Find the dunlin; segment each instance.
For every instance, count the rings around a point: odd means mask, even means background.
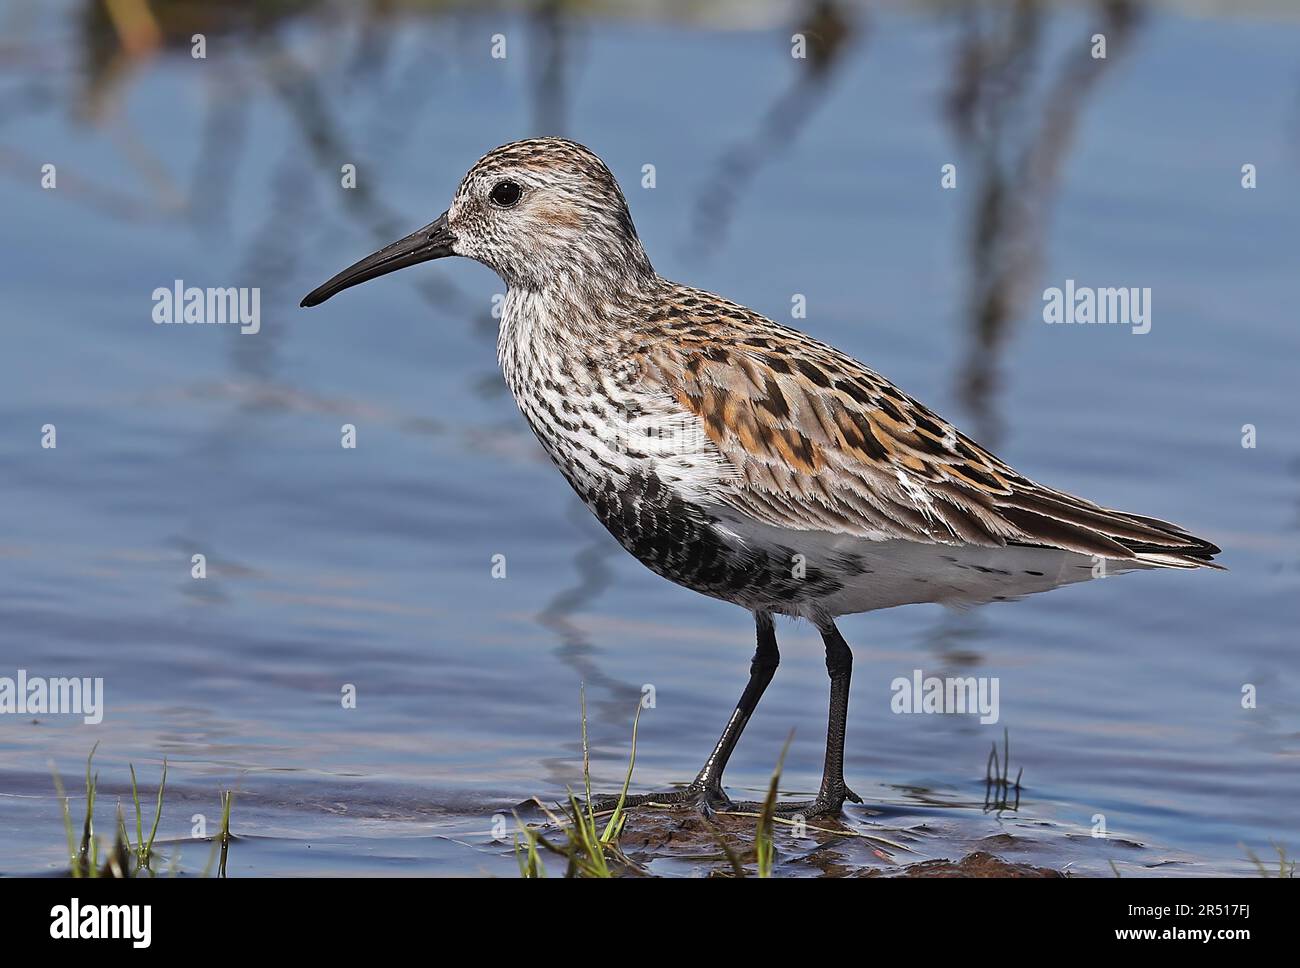
[[[786,808],[810,816],[839,813],[845,799],[861,802],[843,781],[843,755],[852,655],[834,622],[839,616],[912,603],[971,604],[1010,599],[1108,573],[1142,567],[1209,568],[1219,548],[1166,521],[1108,509],[1026,478],[881,376],[836,349],[714,294],[667,281],[655,272],[638,238],[623,194],[607,167],[587,147],[545,137],[508,144],[485,155],[467,172],[447,212],[420,230],[343,270],[301,301],[311,307],[356,284],[400,268],[451,255],[470,257],[495,270],[507,285],[497,351],[508,384],[533,432],[580,497],[617,540],[651,570],[681,585],[751,610],[757,626],[757,648],[744,692],[711,756],[686,789],[636,799],[724,810],[732,806],[721,785],[726,762],[779,662],[773,615],[807,618],[823,636],[830,679],[830,708],[823,778],[815,801]]]

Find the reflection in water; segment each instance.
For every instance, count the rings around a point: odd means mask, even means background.
[[[965,156],[959,171],[974,170],[975,196],[967,237],[969,294],[966,315],[970,328],[965,356],[957,376],[957,397],[971,415],[970,435],[995,451],[1002,437],[1002,425],[995,408],[1000,355],[1016,319],[1034,306],[1033,288],[1045,256],[1049,218],[1061,171],[1086,100],[1112,62],[1126,50],[1140,15],[1131,0],[1096,0],[1097,27],[1080,31],[1056,68],[1052,66],[1047,14],[1039,0],[1019,0],[1011,3],[972,3],[955,8],[959,31],[945,113]],[[945,665],[978,661],[978,655],[950,653],[948,642],[975,638],[983,620],[979,612],[943,614],[927,645]],[[1079,41],[1099,32],[1107,37],[1107,59],[1093,59],[1090,44]]]
[[[365,153],[345,141],[329,98],[324,95],[319,74],[286,49],[270,33],[259,40],[259,66],[301,132],[307,146],[317,162],[309,171],[319,177],[321,172],[335,184],[342,163],[356,164],[359,172],[366,170]],[[413,223],[423,216],[399,211],[381,201],[375,186],[381,179],[358,177],[355,187],[341,192],[344,212],[363,224],[372,239],[381,246],[410,231]],[[490,315],[490,310],[469,299],[445,274],[422,274],[416,286],[428,304],[455,318],[478,319]],[[427,99],[409,98],[403,103],[392,105],[382,89],[373,93],[380,103],[367,108],[350,104],[350,111],[369,114],[380,109],[402,128],[414,127],[414,111],[427,104]],[[297,237],[297,223],[278,223],[281,236],[278,240],[283,245]],[[267,225],[276,226],[276,220],[270,220]]]
[[[580,62],[573,49],[574,34],[578,25],[564,15],[565,0],[537,0],[529,19],[531,35],[530,53],[535,52],[530,60],[531,86],[533,97],[533,133],[537,136],[563,135],[568,129],[566,121],[566,72],[570,64]]]
[[[987,447],[996,447],[1002,435],[992,399],[997,379],[997,356],[1041,266],[1053,196],[1085,102],[1106,70],[1127,47],[1140,15],[1132,0],[1096,0],[1097,28],[1079,32],[1078,39],[1100,32],[1107,37],[1107,58],[1093,59],[1089,43],[1073,42],[1054,72],[1050,70],[1048,42],[1044,29],[1045,12],[1039,0],[1018,0],[1012,3],[971,3],[955,8],[960,30],[946,108],[951,127],[975,169],[976,197],[969,234],[969,316],[972,332],[958,385],[959,397],[974,415],[974,436]]]
[[[588,718],[605,726],[591,737],[592,759],[601,757],[598,735],[613,738],[615,743],[621,742],[640,696],[639,685],[611,677],[600,665],[600,650],[571,618],[585,609],[609,586],[609,559],[623,551],[603,532],[594,536],[590,542],[579,547],[573,558],[577,579],[571,587],[560,591],[537,617],[537,621],[558,637],[562,643],[554,650],[555,657],[575,672],[585,691]],[[580,754],[580,745],[576,737],[563,745],[570,755],[542,758],[547,780],[557,789],[575,786],[575,753]],[[593,532],[586,507],[574,499],[569,505],[574,528],[587,533]]]
[[[806,38],[806,57],[794,61],[803,70],[792,86],[770,106],[753,137],[725,149],[714,171],[699,191],[693,210],[693,220],[685,259],[696,262],[709,255],[721,242],[733,215],[737,200],[744,196],[762,164],[795,140],[799,131],[812,117],[818,104],[825,99],[831,75],[847,51],[855,26],[843,8],[833,0],[810,0],[795,30]]]
[[[189,2],[150,3],[145,0],[87,0],[81,7],[79,22],[81,87],[76,96],[75,107],[77,115],[104,128],[145,182],[155,190],[166,211],[183,210],[190,199],[176,186],[165,166],[120,115],[124,90],[139,68],[160,55],[192,58],[195,35],[202,35],[206,54],[205,67],[220,63],[220,51],[233,38],[239,50],[256,34],[271,31],[296,13],[313,6],[315,2],[275,2],[251,4],[205,4]],[[217,99],[239,89],[220,68],[212,80],[223,86]],[[220,143],[205,138],[205,147],[220,155]],[[196,167],[196,175],[213,174],[200,162]],[[222,131],[222,119],[212,121],[215,131]]]

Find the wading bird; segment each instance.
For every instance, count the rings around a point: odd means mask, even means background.
[[[631,803],[674,802],[714,811],[734,807],[721,786],[727,760],[779,663],[773,615],[807,618],[822,634],[831,686],[823,778],[815,801],[781,808],[810,817],[839,813],[845,799],[861,802],[843,781],[843,757],[852,655],[834,622],[839,616],[912,603],[972,604],[1012,598],[1091,578],[1101,569],[1209,567],[1218,547],[1162,520],[1112,510],[1037,483],[1014,470],[880,375],[825,344],[721,297],[659,277],[640,243],[621,189],[604,163],[589,149],[564,139],[544,138],[507,144],[486,154],[466,173],[447,212],[425,227],[350,266],[302,299],[312,307],[351,286],[407,266],[457,254],[494,269],[508,287],[500,322],[498,355],[508,385],[536,437],[580,497],[623,547],[658,574],[689,588],[753,612],[758,636],[748,683],[714,750],[694,780],[682,790],[632,798]]]

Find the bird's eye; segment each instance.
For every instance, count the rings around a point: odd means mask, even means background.
[[[522,188],[518,183],[510,180],[504,180],[497,183],[492,189],[489,195],[492,202],[499,207],[508,208],[518,203],[522,194]]]

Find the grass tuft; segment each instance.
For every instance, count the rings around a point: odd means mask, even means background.
[[[153,848],[162,814],[167,773],[167,762],[164,758],[160,781],[157,794],[156,805],[152,826],[147,841],[143,833],[143,813],[138,789],[136,773],[133,764],[129,764],[132,787],[132,796],[135,810],[137,839],[135,848],[136,868],[148,868],[153,855]],[[121,831],[125,840],[125,830]]]
[[[638,699],[633,725],[631,751],[623,785],[618,800],[603,828],[592,805],[590,773],[590,755],[584,685],[581,694],[581,727],[584,801],[580,802],[570,788],[562,814],[558,815],[539,802],[535,801],[551,822],[565,835],[564,843],[553,843],[538,829],[527,825],[515,814],[519,829],[515,847],[522,877],[546,877],[541,851],[548,852],[565,860],[565,877],[609,878],[622,873],[644,873],[619,849],[618,842],[626,822],[625,802],[634,770],[641,704]]]
[[[1272,872],[1251,849],[1243,847],[1248,857],[1254,864],[1260,876],[1266,878],[1294,878],[1296,871],[1296,861],[1290,859],[1287,854],[1286,848],[1273,842],[1273,847],[1278,856],[1278,864],[1276,873]]]
[[[97,742],[88,755],[85,769],[86,807],[78,841],[71,813],[71,803],[57,769],[50,763],[51,776],[60,802],[68,855],[68,875],[75,878],[157,876],[150,863],[161,853],[155,847],[165,799],[168,765],[164,759],[150,830],[146,839],[144,832],[144,817],[137,776],[133,764],[129,764],[132,800],[134,805],[136,840],[132,844],[121,802],[117,804],[112,847],[103,847],[95,832],[95,812],[98,795],[98,773],[93,770],[93,758],[98,748]],[[213,840],[214,853],[220,847],[219,876],[225,876],[230,840],[230,822],[234,794],[226,790],[222,795],[222,823],[220,835]],[[171,852],[168,871],[170,875],[178,874],[179,846]]]

